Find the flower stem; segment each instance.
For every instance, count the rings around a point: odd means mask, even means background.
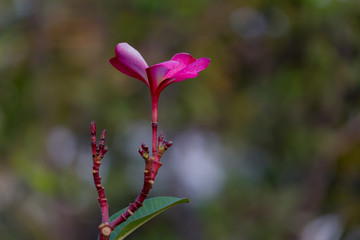
[[[152,152],[153,156],[156,154],[157,150],[157,137],[158,119],[158,97],[153,97],[152,100]]]
[[[142,206],[144,201],[147,197],[152,187],[159,168],[161,167],[160,159],[165,150],[173,144],[164,141],[161,133],[158,140],[157,134],[158,120],[158,97],[153,97],[152,100],[152,156],[149,156],[149,151],[148,147],[143,143],[139,149],[140,155],[145,159],[144,181],[142,189],[140,193],[134,202],[130,204],[126,211],[117,218],[110,223],[110,227],[113,229],[117,226],[123,222]],[[159,151],[159,146],[162,146],[161,151]]]
[[[154,179],[152,177],[152,168],[154,160],[154,156],[156,155],[157,151],[157,132],[158,122],[157,124],[158,118],[158,97],[152,97],[152,152],[153,156],[151,158],[149,155],[148,147],[143,144],[139,149],[139,153],[141,154],[145,161],[144,180],[143,186],[141,191],[134,202],[130,204],[126,211],[117,218],[110,223],[110,227],[114,228],[123,222],[142,206],[144,201],[147,197],[154,183]]]

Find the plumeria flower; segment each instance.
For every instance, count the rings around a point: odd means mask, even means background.
[[[181,81],[198,76],[198,73],[208,67],[210,60],[209,58],[201,58],[197,59],[186,53],[179,53],[173,56],[170,61],[159,63],[148,67],[148,65],[139,52],[127,43],[119,43],[116,47],[115,52],[115,56],[109,60],[112,65],[121,72],[129,76],[140,80],[149,86],[152,98],[153,104],[158,102],[159,95],[163,89],[172,83]]]
[[[115,49],[115,56],[109,60],[112,65],[121,72],[129,76],[140,80],[149,86],[152,100],[152,127],[153,131],[152,138],[152,150],[155,154],[157,150],[157,145],[156,141],[157,137],[158,113],[158,102],[161,91],[166,87],[172,83],[181,81],[198,76],[198,73],[208,67],[210,60],[209,58],[201,58],[197,59],[186,53],[179,53],[173,56],[171,60],[153,65],[149,67],[144,59],[139,52],[127,43],[119,43]]]

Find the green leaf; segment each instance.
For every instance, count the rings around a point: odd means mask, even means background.
[[[178,204],[184,203],[188,203],[191,201],[187,198],[163,197],[154,197],[144,201],[144,205],[125,221],[114,229],[110,236],[110,240],[122,240],[142,225],[159,214],[168,209]],[[127,207],[126,207],[110,217],[110,221],[112,221],[122,214],[122,213],[126,211]]]

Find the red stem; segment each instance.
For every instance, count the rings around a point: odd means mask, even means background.
[[[139,149],[140,155],[145,159],[144,181],[142,189],[140,193],[134,202],[130,204],[126,211],[114,220],[106,225],[111,231],[117,226],[128,219],[133,213],[143,206],[143,202],[147,197],[150,191],[153,186],[155,178],[159,169],[161,166],[160,159],[162,155],[172,144],[172,142],[168,142],[163,139],[162,134],[160,134],[159,138],[157,137],[158,117],[158,96],[152,96],[152,156],[149,156],[149,151],[148,147],[143,143]],[[104,236],[103,240],[107,240],[108,239]],[[102,234],[99,236],[102,237]],[[107,217],[108,220],[108,214]]]
[[[103,187],[101,182],[101,178],[99,174],[99,170],[101,163],[101,161],[107,151],[107,147],[105,147],[105,138],[106,132],[104,129],[101,135],[99,146],[97,146],[96,141],[96,127],[95,122],[92,122],[91,127],[91,144],[92,148],[93,168],[93,175],[94,183],[98,193],[98,200],[100,205],[102,216],[102,223],[109,222],[109,218],[108,209],[107,199],[105,195],[104,187]]]
[[[110,228],[114,228],[123,222],[127,220],[128,216],[129,217],[137,210],[142,206],[144,201],[147,197],[149,192],[152,187],[154,182],[151,178],[151,173],[152,157],[150,157],[146,162],[145,166],[144,175],[144,182],[143,187],[140,193],[134,202],[130,204],[127,210],[117,218],[110,223]]]
[[[107,146],[105,146],[105,139],[106,131],[104,130],[102,132],[99,145],[97,145],[96,138],[96,126],[94,120],[91,123],[91,145],[92,149],[93,167],[93,175],[94,183],[98,193],[98,199],[101,211],[102,217],[102,221],[99,227],[100,233],[100,240],[105,240],[109,239],[109,236],[112,230],[109,226],[109,216],[107,199],[105,195],[104,187],[103,187],[101,182],[101,178],[99,174],[99,170],[101,163],[102,158],[103,158],[107,151]]]
[[[152,157],[143,158],[145,159],[144,181],[142,189],[140,193],[134,202],[130,204],[127,210],[117,218],[110,223],[110,227],[114,228],[123,222],[142,206],[144,201],[147,197],[151,188],[152,188],[157,172],[161,165],[160,160],[161,156],[158,152],[157,138],[158,116],[158,96],[153,96],[152,99]]]
[[[153,156],[156,154],[157,150],[157,136],[158,118],[158,97],[154,96],[156,97],[152,97],[152,150]]]

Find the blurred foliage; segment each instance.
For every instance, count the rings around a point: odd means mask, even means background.
[[[112,213],[122,208],[136,196],[141,183],[141,159],[136,156],[136,147],[130,142],[138,125],[146,125],[150,135],[150,98],[147,86],[118,72],[108,62],[118,42],[128,42],[142,53],[149,65],[168,60],[176,52],[188,52],[197,57],[211,57],[211,66],[197,78],[173,85],[165,90],[160,99],[160,127],[168,138],[175,138],[188,129],[214,133],[220,140],[221,158],[215,160],[226,175],[220,189],[213,197],[195,200],[188,206],[179,206],[142,227],[128,239],[217,239],[242,240],[315,239],[304,233],[312,220],[332,214],[338,217],[341,238],[347,240],[357,239],[360,229],[360,160],[360,117],[359,113],[360,95],[360,2],[353,0],[299,0],[293,1],[239,0],[192,0],[166,1],[162,0],[84,1],[1,0],[0,5],[0,204],[0,239],[95,239],[100,218],[95,189],[91,182],[91,164],[89,136],[90,121],[94,119],[99,128],[107,128],[110,153],[104,160],[103,172],[106,190]],[[166,156],[152,195],[176,195],[183,186],[180,179],[165,177],[173,160]],[[182,178],[190,177],[183,173]]]

